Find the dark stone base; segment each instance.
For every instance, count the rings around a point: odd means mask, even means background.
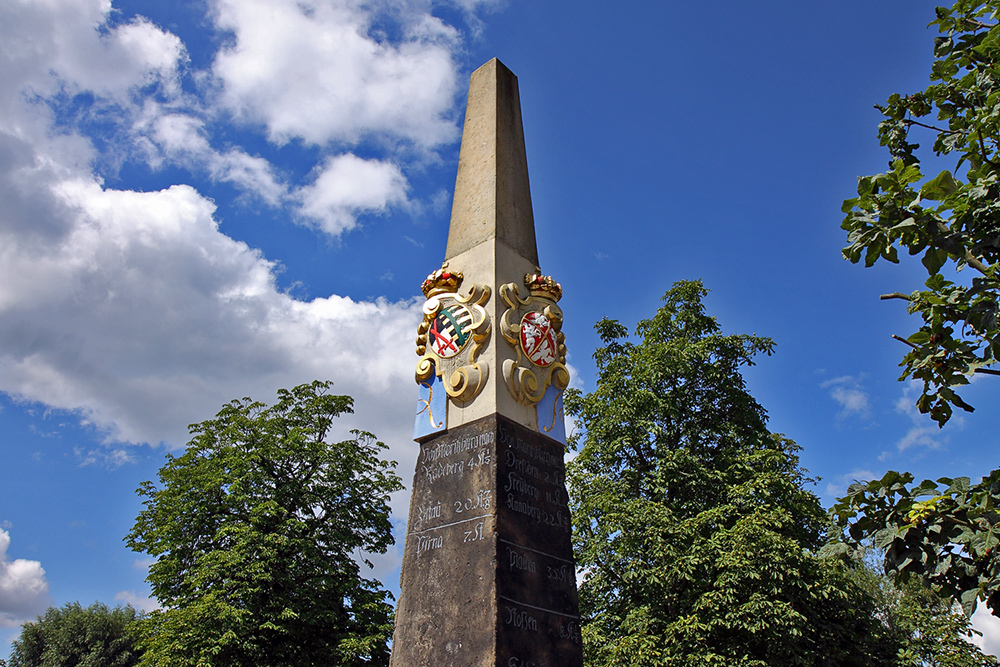
[[[582,667],[578,605],[565,486],[562,444],[496,414],[462,426],[421,444],[413,485],[390,667]]]

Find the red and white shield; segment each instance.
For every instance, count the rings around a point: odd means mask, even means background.
[[[555,333],[549,320],[545,315],[538,311],[533,311],[528,313],[522,318],[520,329],[520,345],[527,358],[535,365],[545,367],[556,361],[557,346]]]

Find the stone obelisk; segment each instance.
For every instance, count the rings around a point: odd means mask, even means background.
[[[390,667],[582,667],[582,650],[564,471],[565,434],[561,396],[569,381],[560,307],[561,286],[539,269],[516,77],[495,58],[472,73],[445,262],[424,281],[424,318],[418,330],[416,377],[419,393],[414,436],[420,447],[413,485]]]

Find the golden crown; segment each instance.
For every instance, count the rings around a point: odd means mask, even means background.
[[[426,298],[442,293],[451,292],[456,292],[460,286],[464,278],[462,271],[449,271],[447,267],[447,263],[444,263],[441,268],[430,274],[422,284],[421,288]]]
[[[542,275],[539,273],[525,275],[525,284],[530,294],[550,298],[557,301],[562,297],[562,289],[559,283],[555,282],[551,277]]]

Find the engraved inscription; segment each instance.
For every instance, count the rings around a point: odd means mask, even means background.
[[[417,522],[421,523],[428,520],[441,517],[442,503],[439,501],[436,502],[432,500],[421,506],[417,506]]]
[[[552,514],[542,511],[542,519],[545,524],[559,529],[565,532],[571,532],[571,526],[568,514],[565,514],[561,511]]]
[[[496,435],[493,431],[480,434],[468,435],[452,441],[439,443],[435,446],[422,451],[423,456],[426,461],[432,463],[444,458],[450,457],[457,454],[464,454],[482,447],[486,447],[495,443]]]
[[[505,454],[506,464],[508,468],[512,468],[519,473],[538,479],[542,477],[538,467],[534,465],[522,458],[518,458],[516,454],[512,451],[508,450]]]
[[[475,509],[490,509],[491,503],[491,490],[480,490],[474,498],[468,498],[464,501],[454,501],[454,512],[458,514]]]
[[[548,580],[557,582],[562,584],[566,584],[575,580],[574,570],[566,564],[554,567],[550,566],[546,566]]]
[[[433,483],[439,479],[453,475],[462,475],[465,467],[465,461],[459,461],[455,462],[449,462],[445,463],[439,462],[429,465],[421,465],[422,471],[428,482]]]
[[[417,555],[426,551],[442,548],[443,544],[443,536],[429,536],[417,535]]]
[[[574,621],[569,622],[561,625],[559,630],[560,638],[569,639],[575,644],[580,644],[582,639],[580,626],[578,622]]]
[[[455,461],[440,460],[447,457],[438,454],[444,445],[440,445],[434,449],[427,452],[424,458],[430,462],[421,464],[420,468],[427,481],[433,483],[442,478],[454,475],[461,476],[467,469],[471,470],[492,464],[492,451],[490,447],[483,447],[473,451],[469,458]]]
[[[543,481],[557,486],[558,487],[563,487],[565,480],[563,475],[558,471],[554,471],[550,472],[545,472],[544,475]]]
[[[490,447],[483,447],[472,454],[466,463],[469,469],[474,469],[483,466],[489,466],[492,462],[492,453]]]
[[[521,513],[534,519],[538,522],[542,522],[543,512],[538,507],[534,506],[527,502],[515,500],[513,493],[508,493],[506,504],[509,509],[515,512]]]
[[[508,473],[507,486],[503,489],[506,491],[515,491],[528,496],[536,500],[540,497],[538,489],[519,476],[512,472]]]
[[[537,566],[535,561],[525,554],[509,547],[506,547],[509,559],[509,570],[515,570],[526,571],[532,573],[537,572]]]
[[[563,464],[563,458],[561,452],[557,455],[552,454],[545,449],[533,443],[527,441],[518,436],[513,431],[509,431],[500,425],[498,429],[498,437],[501,443],[511,450],[515,451],[543,464],[556,468],[561,468]]]
[[[463,541],[465,543],[478,541],[486,539],[484,532],[484,521],[481,521],[472,528],[471,530],[465,531]]]
[[[512,606],[507,606],[506,611],[505,624],[520,629],[524,629],[533,632],[537,632],[538,628],[538,621],[527,612],[520,610]]]

